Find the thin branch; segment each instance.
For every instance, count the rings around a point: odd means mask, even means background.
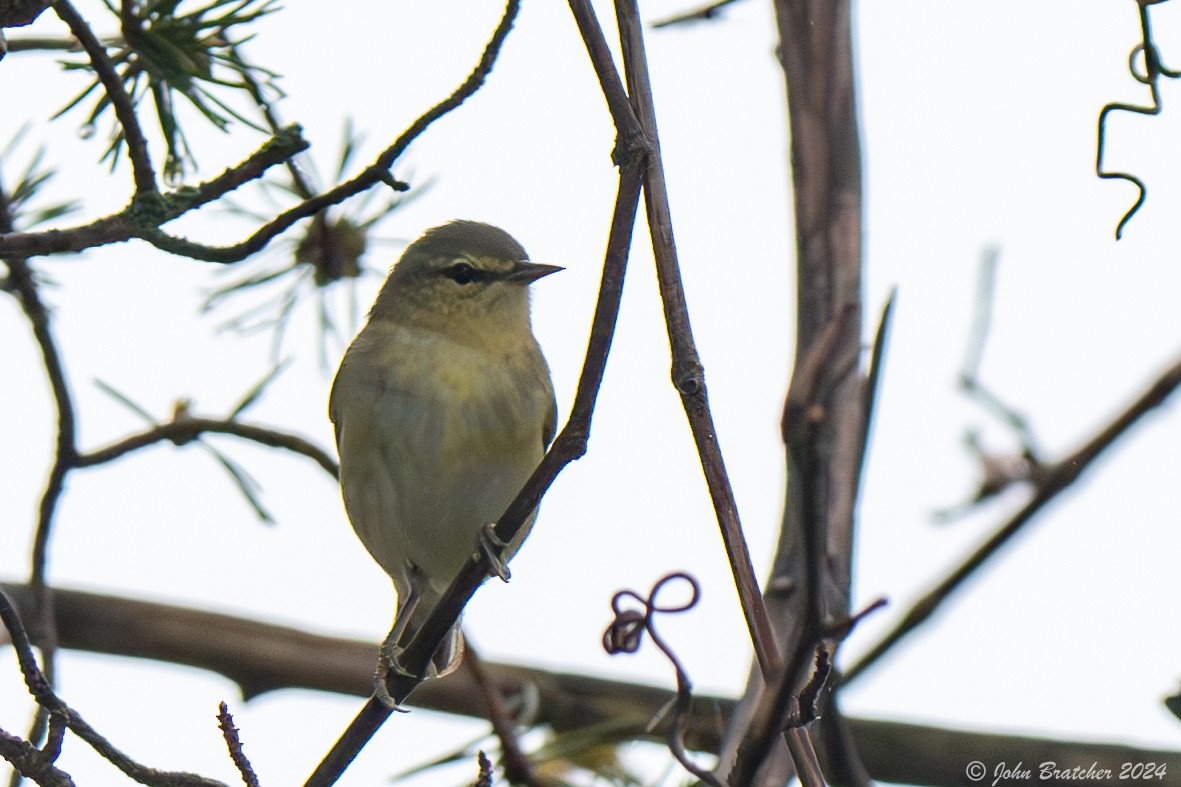
[[[487,717],[501,745],[502,759],[505,776],[511,784],[529,787],[540,787],[543,783],[538,777],[532,763],[521,747],[515,723],[502,698],[500,686],[493,679],[482,658],[473,648],[470,639],[466,641],[463,665],[469,671],[487,705]]]
[[[231,758],[239,772],[246,787],[260,787],[259,780],[243,750],[238,730],[225,702],[221,702],[219,706],[218,721]]]
[[[598,79],[616,128],[617,140],[613,160],[616,165],[622,167],[647,154],[647,146],[643,131],[635,115],[622,80],[615,66],[611,51],[593,8],[589,0],[569,0],[569,5]]]
[[[766,681],[771,682],[783,666],[746,543],[709,407],[704,371],[694,343],[677,256],[643,38],[642,25],[635,0],[616,0],[616,12],[630,100],[650,147],[644,163],[645,206],[672,355],[672,381],[681,398],[697,448],[756,658]],[[796,728],[785,733],[804,786],[823,785],[808,731]]]
[[[528,481],[498,521],[495,530],[496,537],[508,543],[561,470],[568,464],[585,454],[592,415],[617,321],[623,281],[640,190],[640,177],[633,169],[621,169],[619,187],[599,293],[585,361],[569,419]],[[401,655],[403,666],[421,673],[470,598],[488,575],[483,561],[472,560],[467,563]],[[305,787],[326,787],[334,782],[390,715],[390,710],[371,697],[306,783]],[[391,674],[390,695],[401,704],[419,685],[417,679]]]
[[[141,433],[127,437],[113,444],[78,456],[74,464],[77,468],[90,467],[113,461],[135,451],[163,441],[169,441],[179,446],[192,441],[203,434],[223,434],[235,436],[274,448],[281,448],[306,457],[314,461],[330,475],[336,478],[340,477],[338,465],[331,455],[304,438],[285,432],[237,421],[186,417],[151,428]]]
[[[537,468],[497,523],[494,534],[503,542],[510,543],[562,467],[585,453],[591,413],[588,407],[583,419],[575,422],[576,412],[552,444]],[[414,675],[422,676],[439,644],[479,585],[488,577],[487,566],[482,560],[474,559],[466,564],[399,658],[402,665]],[[503,15],[476,68],[460,88],[414,123],[378,160],[385,165],[377,177],[383,176],[405,145],[438,117],[460,105],[465,98],[479,88],[490,71],[519,10],[519,0],[509,0]],[[308,779],[305,787],[327,787],[335,782],[392,712],[372,696]],[[421,678],[391,672],[385,690],[400,705],[418,685]],[[610,326],[596,377],[600,382],[618,308],[618,297],[614,297]],[[592,330],[591,343],[576,403],[582,398],[581,389],[587,379],[585,371],[598,349],[596,341],[602,339]],[[596,328],[608,295],[601,291],[595,319]],[[620,284],[627,253],[625,246],[619,269]],[[344,187],[339,186],[321,197],[325,197]],[[629,243],[631,221],[626,231]],[[604,281],[609,276],[605,264]],[[631,214],[634,223],[634,201]],[[589,399],[593,408],[593,393]],[[638,181],[635,189],[638,200]]]
[[[89,57],[91,64],[109,99],[122,129],[133,171],[136,196],[141,197],[157,192],[156,177],[151,161],[146,139],[138,120],[131,98],[125,90],[122,82],[102,43],[95,35],[85,20],[68,0],[52,0],[53,9],[67,25]]]
[[[5,592],[0,589],[0,619],[7,630],[18,660],[27,688],[39,706],[54,714],[62,716],[70,730],[87,743],[101,756],[129,777],[144,784],[168,785],[172,787],[227,787],[223,783],[190,773],[162,771],[140,765],[115,747],[104,737],[83,720],[81,716],[58,697],[37,664],[30,640],[13,605]]]
[[[0,756],[9,763],[20,777],[27,778],[44,787],[74,787],[74,782],[68,774],[55,767],[51,759],[35,746],[20,738],[0,729]]]
[[[184,187],[163,195],[158,211],[145,211],[140,203],[134,202],[119,212],[84,225],[64,229],[33,232],[15,232],[0,227],[0,258],[27,257],[79,252],[90,248],[122,242],[141,237],[149,229],[171,221],[192,210],[222,197],[245,183],[262,176],[269,168],[286,160],[309,147],[298,125],[291,125],[265,142],[259,149],[244,161],[211,180],[195,187]]]
[[[253,99],[273,133],[277,133],[282,126],[271,103],[264,94],[263,86],[255,76],[253,71],[249,69],[243,69],[241,73],[246,88],[249,94]],[[302,199],[307,199],[315,196],[315,191],[303,172],[293,159],[289,159],[286,164],[296,194]],[[235,48],[231,45],[231,53],[236,57],[241,57]]]
[[[899,623],[843,674],[842,683],[846,684],[855,679],[906,636],[925,621],[985,563],[1005,545],[1051,501],[1067,489],[1112,445],[1145,415],[1166,401],[1181,383],[1181,358],[1162,374],[1130,405],[1089,441],[1059,462],[1046,467],[1035,487],[1032,498],[988,539],[907,611]]]
[[[49,310],[41,299],[35,276],[26,259],[14,256],[5,261],[9,272],[7,284],[10,291],[15,293],[30,324],[51,389],[57,414],[57,429],[54,457],[40,501],[31,557],[30,580],[36,600],[31,619],[42,638],[42,653],[48,678],[51,682],[55,676],[56,626],[53,614],[52,591],[47,582],[48,549],[56,509],[64,490],[65,478],[77,456],[75,411],[65,375],[64,366],[53,335]],[[6,190],[0,182],[0,232],[10,232],[13,228],[13,219]],[[48,716],[39,706],[30,725],[29,742],[38,743],[47,730]]]
[[[645,204],[672,355],[672,383],[681,396],[697,448],[744,614],[756,655],[764,674],[774,675],[780,667],[779,656],[740,523],[735,499],[727,476],[707,398],[704,371],[695,347],[678,263],[662,162],[640,17],[634,0],[619,0],[615,5],[631,102],[649,145],[644,170]]]

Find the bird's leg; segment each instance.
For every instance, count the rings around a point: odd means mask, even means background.
[[[486,567],[490,575],[495,576],[507,583],[510,579],[510,572],[505,561],[501,556],[503,552],[509,545],[496,535],[494,523],[487,523],[480,530],[478,540],[479,551],[485,562]]]
[[[404,650],[399,643],[421,599],[422,574],[412,567],[407,572],[410,578],[410,589],[405,600],[400,599],[392,629],[379,648],[379,655],[375,681],[375,694],[379,701],[393,710],[405,712],[407,709],[399,705],[389,693],[387,683],[391,669],[395,674],[411,677],[417,677],[401,665],[399,657]]]

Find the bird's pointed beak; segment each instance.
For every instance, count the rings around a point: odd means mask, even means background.
[[[523,261],[517,261],[505,277],[507,280],[527,283],[531,283],[545,276],[564,270],[562,266],[535,263]]]

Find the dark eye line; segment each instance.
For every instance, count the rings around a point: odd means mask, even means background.
[[[442,273],[449,278],[461,285],[467,285],[472,283],[489,281],[492,278],[489,272],[476,268],[467,262],[459,261],[443,269]]]

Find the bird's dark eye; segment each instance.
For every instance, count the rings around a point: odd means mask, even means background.
[[[443,270],[444,275],[461,285],[467,285],[477,281],[481,278],[481,272],[466,262],[457,262]]]

